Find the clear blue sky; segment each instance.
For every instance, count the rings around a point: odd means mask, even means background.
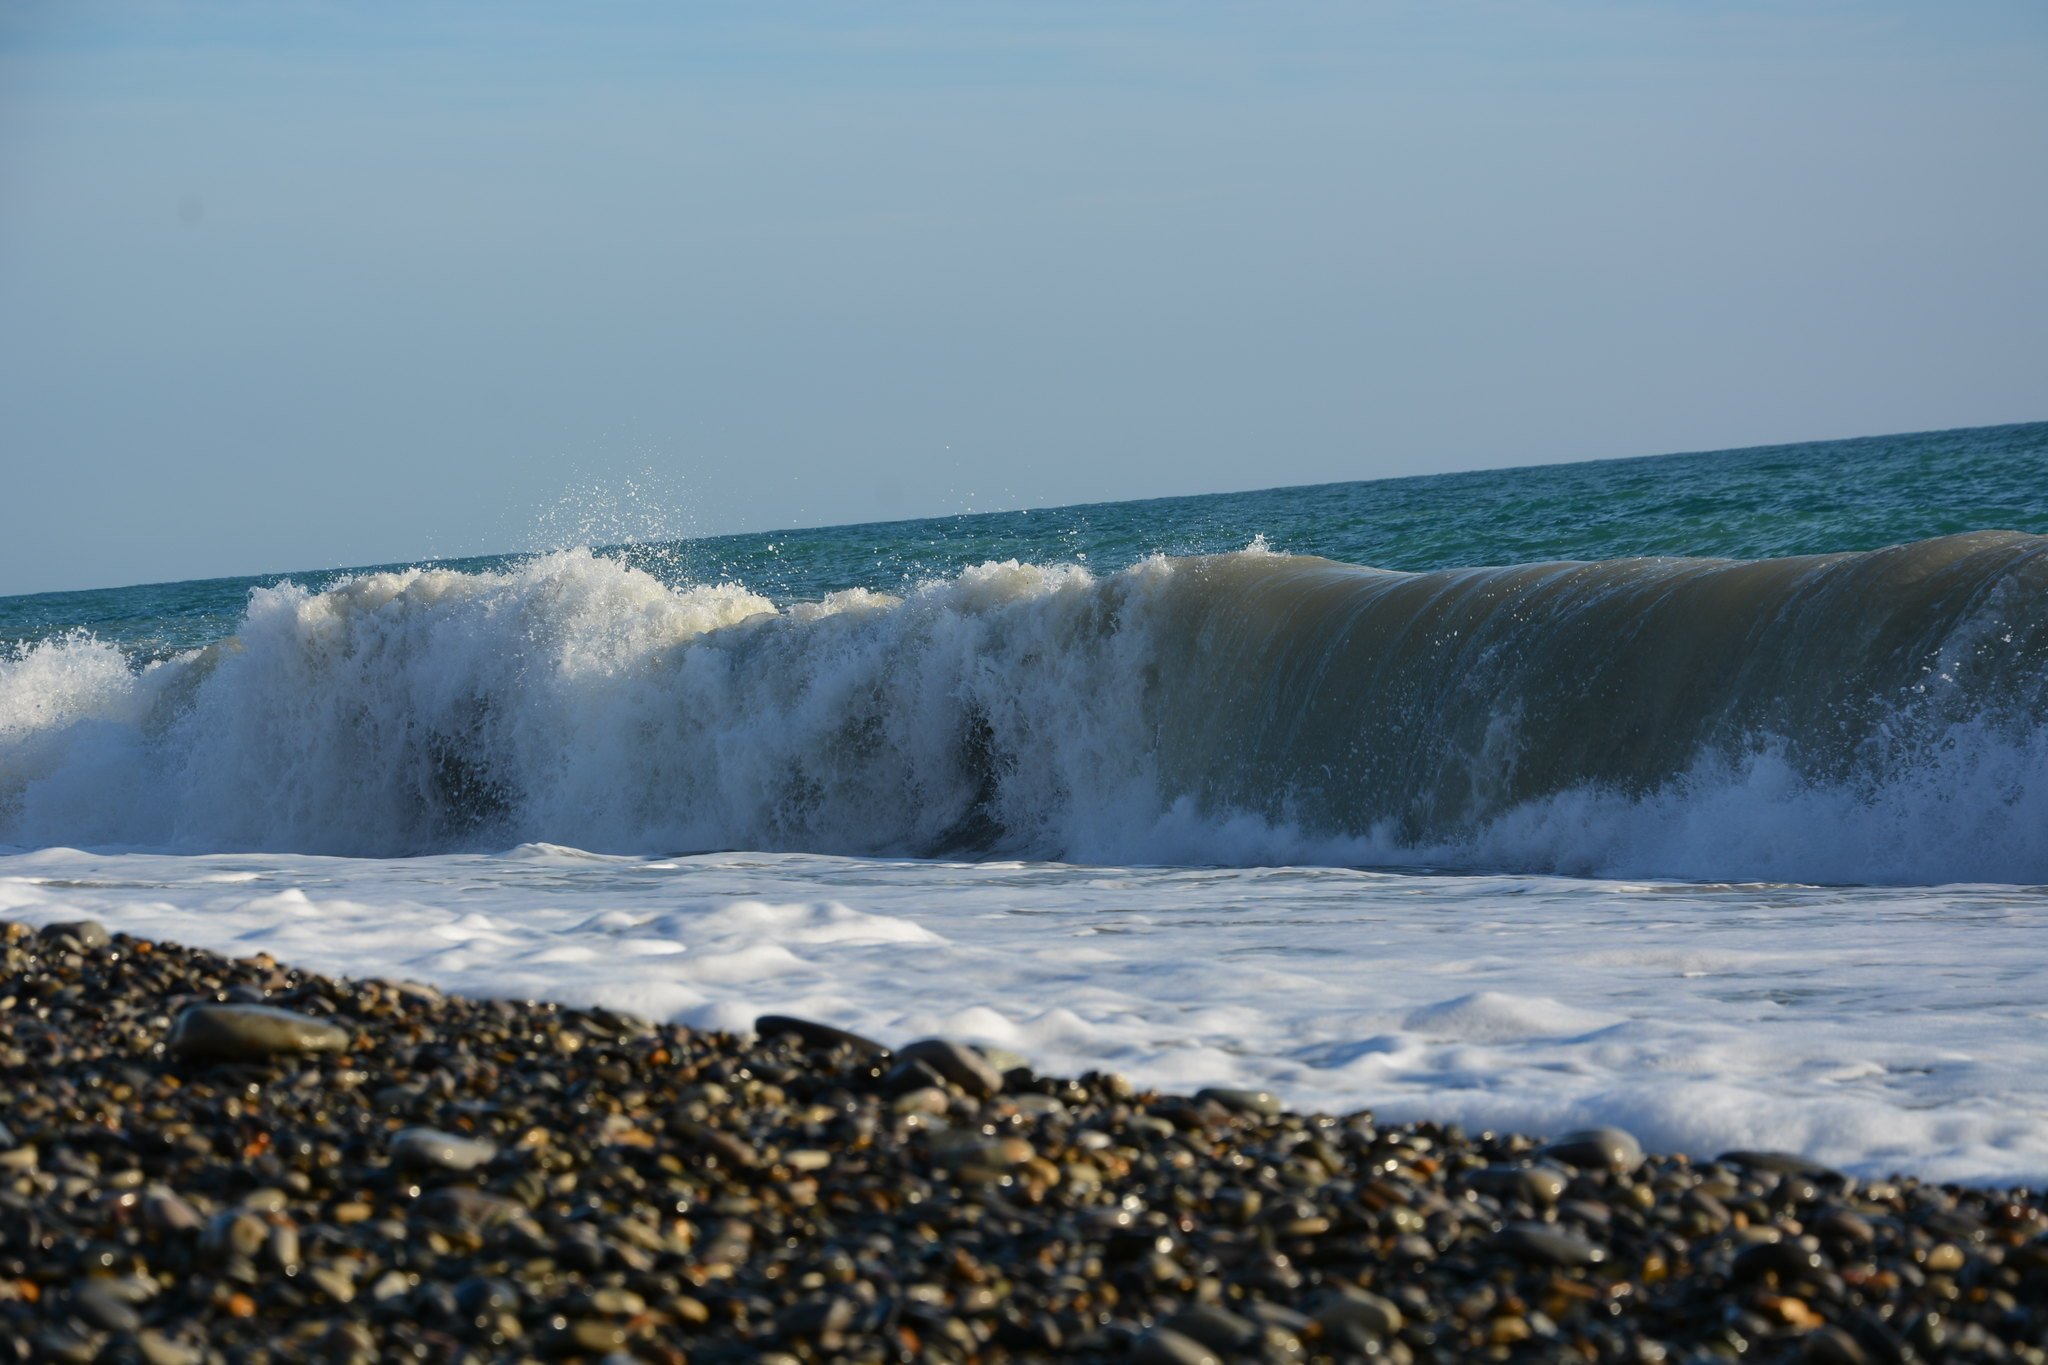
[[[2048,418],[2048,4],[2014,3],[1384,3],[370,4],[0,3],[0,593],[514,549],[556,530],[560,498],[650,472],[666,526],[716,532]]]

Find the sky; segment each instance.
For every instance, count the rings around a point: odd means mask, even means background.
[[[579,531],[706,534],[2033,420],[2048,417],[2048,11],[2039,0],[1691,4],[1595,0],[772,4],[0,2],[0,594],[520,550]]]

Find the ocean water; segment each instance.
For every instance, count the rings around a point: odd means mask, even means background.
[[[0,913],[42,920],[87,914],[139,933],[475,991],[564,998],[736,1029],[767,1009],[818,1016],[892,1041],[939,1031],[1020,1050],[1048,1069],[1116,1068],[1152,1085],[1269,1084],[1297,1105],[1541,1130],[1613,1121],[1670,1150],[1789,1147],[1855,1171],[2039,1182],[2048,1170],[2048,423],[1908,436],[366,569],[0,599]]]

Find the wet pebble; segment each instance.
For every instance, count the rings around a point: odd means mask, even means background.
[[[286,1055],[345,1051],[352,1040],[347,1030],[310,1016],[268,1005],[222,1005],[191,1006],[180,1013],[165,1045],[172,1054],[183,1059],[205,1061],[256,1061]]]
[[[488,1164],[496,1157],[499,1148],[492,1142],[424,1127],[402,1129],[391,1138],[389,1148],[392,1159],[400,1165],[418,1168],[435,1168],[460,1172],[471,1171]]]

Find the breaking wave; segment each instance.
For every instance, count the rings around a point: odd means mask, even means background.
[[[113,646],[78,635],[0,657],[0,840],[23,846],[71,844],[389,855],[540,840],[610,851],[770,850],[1178,863],[1323,862],[1687,877],[1908,883],[2048,880],[2048,538],[1987,531],[1863,553],[1756,561],[1641,559],[1401,574],[1261,551],[1145,563],[1101,577],[1073,565],[987,564],[894,598],[857,589],[785,609],[736,585],[674,587],[612,560],[575,550],[487,574],[425,569],[360,576],[317,594],[292,585],[256,590],[234,640],[137,669]]]

